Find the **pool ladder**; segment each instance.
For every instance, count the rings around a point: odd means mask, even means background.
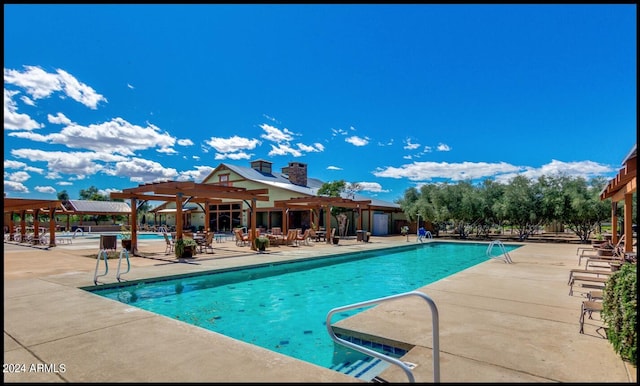
[[[489,245],[487,249],[486,253],[489,258],[496,259],[500,259],[504,261],[506,263],[510,264],[513,262],[502,241],[498,240],[493,240]],[[500,248],[500,249],[502,253],[496,256],[491,255],[492,250],[494,246]]]
[[[108,272],[108,253],[106,249],[102,249],[98,252],[94,274],[94,285],[98,285],[98,278],[101,277],[106,276]],[[129,272],[131,267],[129,257],[129,253],[127,249],[122,249],[120,253],[116,274],[116,278],[120,283],[121,279],[121,275],[125,274]],[[100,263],[100,259],[103,259],[105,268],[104,273],[98,275],[98,270]],[[121,272],[121,265],[123,257],[126,257],[127,265],[127,269],[125,272]]]
[[[405,373],[412,384],[416,381],[412,372],[412,364],[408,364],[397,359],[368,348],[353,343],[339,337],[335,333],[331,324],[331,318],[335,313],[347,310],[359,308],[410,296],[416,296],[420,297],[427,302],[431,310],[432,315],[433,365],[433,383],[440,383],[439,335],[439,320],[437,307],[432,299],[421,292],[414,291],[404,293],[357,303],[335,308],[329,311],[326,318],[326,326],[330,336],[334,342],[338,343],[370,356],[380,359],[400,367]]]

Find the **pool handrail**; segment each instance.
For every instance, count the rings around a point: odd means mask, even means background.
[[[486,253],[489,258],[496,259],[500,259],[509,264],[513,263],[513,262],[510,256],[501,240],[493,240],[488,246]],[[495,246],[500,248],[502,252],[500,255],[494,256],[491,255],[492,250],[494,246]]]
[[[400,367],[405,373],[411,383],[415,383],[415,379],[411,370],[405,363],[399,360],[365,347],[360,346],[336,336],[331,324],[331,318],[335,313],[347,310],[359,308],[405,297],[412,296],[418,296],[427,302],[430,307],[432,313],[433,365],[434,383],[440,383],[440,377],[439,340],[439,322],[438,311],[434,301],[424,293],[417,291],[408,292],[356,303],[344,306],[334,308],[328,312],[326,320],[326,326],[330,336],[333,341],[365,354],[385,361]]]
[[[96,261],[96,265],[94,273],[94,285],[98,285],[98,277],[106,276],[108,272],[108,254],[106,250],[105,249],[101,249],[98,253]],[[104,273],[99,275],[98,274],[98,269],[101,257],[104,257],[105,269]]]
[[[129,258],[129,252],[127,249],[123,248],[121,251],[118,264],[116,278],[120,283],[121,279],[121,275],[124,274],[128,273],[130,270],[131,266]],[[127,269],[124,273],[120,271],[123,254],[124,255],[126,256],[127,265]]]

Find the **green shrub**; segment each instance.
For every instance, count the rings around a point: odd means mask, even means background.
[[[621,266],[620,270],[614,273],[607,281],[603,295],[603,318],[608,327],[607,330],[607,338],[612,344],[615,350],[624,360],[628,361],[634,365],[637,365],[637,264],[626,263]]]

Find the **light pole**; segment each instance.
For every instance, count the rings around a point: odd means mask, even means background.
[[[416,232],[418,236],[419,234],[419,219],[420,215],[421,214],[417,213],[417,227]]]

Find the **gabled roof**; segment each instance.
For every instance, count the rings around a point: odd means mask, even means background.
[[[105,201],[79,200],[68,200],[65,206],[67,210],[80,213],[93,214],[131,214],[131,207],[125,202]]]
[[[283,174],[278,172],[266,173],[261,172],[250,167],[246,167],[223,163],[222,165],[236,173],[245,179],[273,186],[282,189],[288,190],[293,192],[310,196],[317,196],[318,189],[323,185],[323,181],[315,178],[307,177],[307,186],[301,186],[290,183],[288,178]],[[400,209],[400,205],[395,203],[376,199],[357,194],[352,198],[357,201],[366,200],[371,200],[371,207],[392,208]],[[345,194],[342,198],[348,198]]]
[[[608,198],[620,199],[620,194],[629,193],[633,193],[636,189],[637,165],[637,144],[635,144],[622,163],[622,167],[614,178],[610,180],[600,193],[600,199],[604,200]]]

